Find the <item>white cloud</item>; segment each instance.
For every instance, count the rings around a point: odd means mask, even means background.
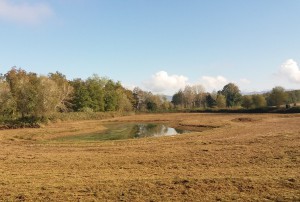
[[[296,83],[300,83],[300,69],[297,63],[297,62],[292,59],[288,59],[287,61],[282,64],[279,72],[281,76],[283,76],[287,78],[292,82]]]
[[[223,76],[203,76],[196,82],[188,82],[188,77],[181,75],[170,75],[166,72],[164,71],[160,71],[153,75],[152,75],[151,79],[148,80],[143,82],[144,87],[148,90],[154,93],[158,93],[173,94],[179,90],[180,89],[184,89],[186,85],[190,85],[191,86],[196,85],[200,85],[199,84],[203,86],[207,92],[211,92],[214,90],[222,90],[224,86],[230,82],[235,83],[240,87],[241,84],[241,86],[250,84],[249,80],[245,78],[239,79],[239,82],[236,82],[229,80]]]
[[[184,76],[180,75],[168,75],[168,73],[164,71],[160,71],[155,74],[155,76],[154,74],[150,80],[143,82],[144,86],[148,89],[154,92],[159,93],[165,92],[176,91],[180,89],[180,88],[184,88],[187,84],[188,78]]]
[[[12,3],[11,1],[5,0],[0,0],[0,20],[11,21],[24,24],[38,24],[40,23],[44,20],[52,16],[53,12],[51,8],[46,4],[42,3],[36,4],[29,4],[25,2],[27,1],[21,1],[24,3]]]
[[[251,82],[251,81],[245,78],[241,78],[243,79],[240,79],[240,83],[245,84],[250,84]]]
[[[225,77],[221,76],[212,77],[210,76],[202,76],[201,78],[201,82],[207,91],[218,90],[222,89],[228,82],[228,81]]]

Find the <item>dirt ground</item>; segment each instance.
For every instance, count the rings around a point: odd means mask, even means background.
[[[62,122],[49,125],[43,128],[35,129],[0,130],[0,201],[300,201],[300,114],[287,115],[279,114],[258,115],[246,114],[163,114],[137,115],[100,121]],[[60,142],[51,140],[58,137],[76,134],[83,134],[103,130],[105,122],[163,122],[169,125],[196,129],[205,127],[209,130],[167,137],[95,142]]]

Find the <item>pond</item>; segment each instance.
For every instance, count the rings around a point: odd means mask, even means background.
[[[118,123],[116,124],[107,124],[103,125],[107,128],[107,130],[101,131],[96,133],[62,137],[54,139],[60,141],[93,141],[114,140],[130,139],[137,138],[154,137],[167,136],[171,136],[185,133],[189,133],[190,131],[169,127],[165,124],[143,123]]]

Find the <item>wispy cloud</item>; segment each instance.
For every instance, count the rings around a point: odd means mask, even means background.
[[[146,88],[154,92],[158,93],[162,93],[168,91],[168,92],[172,91],[176,91],[180,89],[180,88],[184,88],[187,84],[188,78],[182,75],[170,75],[166,72],[164,71],[160,71],[153,75],[152,75],[151,79],[148,80],[144,82],[143,83]]]
[[[284,62],[281,66],[280,70],[279,71],[280,76],[282,76],[286,78],[290,81],[294,83],[300,83],[300,69],[297,63],[297,62],[292,59],[288,59],[288,60]]]
[[[12,1],[6,0],[0,0],[0,20],[8,21],[17,23],[26,24],[39,24],[43,22],[46,19],[52,16],[54,13],[50,6],[44,3],[33,4],[29,4],[29,3],[25,1],[21,1],[21,3],[13,3]]]

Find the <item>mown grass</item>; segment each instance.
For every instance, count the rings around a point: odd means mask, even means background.
[[[28,129],[4,130],[0,131],[0,201],[174,201],[300,201],[300,176],[299,172],[300,162],[300,114],[200,114],[177,113],[173,114],[162,114],[119,117],[107,120],[58,122],[42,128]],[[171,125],[189,125],[189,127],[206,126],[214,126],[209,130],[170,137],[136,139],[128,140],[82,142],[78,141],[62,142],[49,141],[56,137],[62,137],[77,134],[85,134],[106,129],[102,124],[122,122],[166,122]]]

